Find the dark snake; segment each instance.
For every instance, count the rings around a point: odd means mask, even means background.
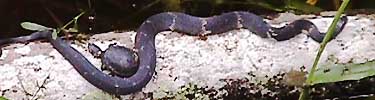
[[[321,42],[323,40],[325,33],[321,33],[318,29],[312,22],[303,19],[294,21],[284,27],[278,28],[272,27],[263,20],[263,18],[251,13],[238,11],[239,12],[231,12],[222,14],[218,16],[203,18],[193,16],[181,13],[171,12],[167,12],[154,15],[150,17],[141,25],[137,31],[135,45],[134,49],[138,58],[138,63],[132,63],[127,65],[136,66],[137,68],[136,73],[128,77],[124,77],[112,76],[104,73],[92,64],[79,52],[62,39],[58,37],[57,39],[52,39],[50,31],[44,31],[36,32],[28,36],[4,39],[0,40],[0,46],[8,43],[23,42],[27,42],[32,40],[47,39],[57,51],[61,53],[65,59],[69,61],[72,66],[90,83],[100,89],[109,93],[123,95],[133,93],[141,90],[151,79],[155,71],[156,63],[155,36],[162,31],[174,31],[184,33],[193,36],[204,36],[217,34],[240,28],[245,28],[262,38],[266,38],[271,37],[278,41],[287,40],[299,34],[305,29],[308,33],[307,35],[317,42]],[[334,33],[334,36],[338,35],[344,27],[347,21],[347,17],[343,16],[340,20]]]

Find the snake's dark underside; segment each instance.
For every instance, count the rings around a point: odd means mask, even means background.
[[[245,28],[262,38],[273,38],[278,41],[287,40],[299,34],[304,30],[306,30],[308,34],[307,35],[317,42],[321,42],[323,40],[325,33],[321,33],[313,23],[307,20],[296,20],[284,27],[278,28],[273,28],[263,20],[263,18],[251,13],[239,11],[237,12],[231,12],[211,17],[203,18],[192,16],[186,14],[173,12],[169,12],[157,14],[150,17],[141,25],[137,31],[135,45],[134,49],[138,57],[138,64],[137,62],[138,70],[132,76],[124,77],[112,76],[104,73],[92,64],[79,52],[70,46],[71,45],[58,37],[57,39],[52,39],[49,31],[44,31],[36,32],[28,36],[4,39],[0,40],[0,45],[17,42],[25,42],[38,39],[48,39],[55,49],[57,49],[73,66],[86,80],[98,88],[110,93],[122,95],[133,93],[141,90],[151,79],[155,71],[156,63],[155,36],[162,31],[175,31],[194,36],[204,36],[222,33],[232,30],[241,28]],[[335,31],[334,36],[338,35],[345,25],[348,19],[344,16],[340,20]]]

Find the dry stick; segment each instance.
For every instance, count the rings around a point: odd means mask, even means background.
[[[32,100],[36,97],[37,93],[42,89],[40,88],[44,88],[44,86],[47,82],[47,78],[48,80],[50,78],[50,74],[49,73],[45,79],[44,79],[42,84],[39,86],[38,87],[37,91],[34,93],[32,98],[30,99]]]
[[[33,98],[27,100],[34,100],[34,99],[39,91],[42,89],[40,88],[43,88],[47,81],[48,78],[49,80],[50,75],[49,73],[45,79],[44,79],[42,84],[40,85],[41,86],[37,85],[38,88],[37,91],[32,94],[26,91],[25,87],[24,87],[23,83],[18,75],[17,76],[18,81],[19,80],[21,88],[22,88],[24,93],[27,95],[31,95],[32,97]]]
[[[307,79],[305,83],[306,83],[307,87],[303,89],[302,93],[300,95],[299,100],[306,100],[307,98],[308,92],[310,92],[310,88],[309,86],[313,85],[312,82],[312,80],[316,71],[316,68],[319,61],[320,57],[324,50],[327,44],[332,37],[337,24],[341,16],[350,0],[343,0],[343,2],[340,7],[334,18],[334,19],[329,28],[328,31],[325,36],[322,43],[321,44],[318,52],[316,57],[315,58],[314,62]]]
[[[20,85],[22,89],[26,96],[31,95],[33,95],[27,91],[26,90],[24,86],[22,81],[21,80],[19,76],[21,74],[20,71],[17,75],[17,78],[20,83]]]

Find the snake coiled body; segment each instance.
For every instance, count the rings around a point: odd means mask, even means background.
[[[320,33],[316,26],[311,22],[307,20],[297,20],[281,28],[273,28],[263,20],[263,18],[251,13],[238,11],[240,12],[231,12],[222,14],[222,15],[204,18],[197,17],[181,13],[171,12],[162,13],[151,16],[141,25],[137,31],[135,45],[134,49],[138,57],[138,69],[135,74],[129,77],[119,77],[106,74],[99,70],[84,57],[83,55],[73,48],[66,42],[60,38],[52,39],[49,31],[36,32],[29,36],[14,38],[0,40],[0,44],[2,45],[6,43],[21,42],[44,38],[48,40],[73,66],[86,80],[98,88],[110,93],[123,95],[133,93],[141,90],[151,79],[155,71],[156,63],[155,36],[162,31],[175,31],[194,36],[204,36],[217,34],[240,28],[244,28],[263,38],[273,38],[278,41],[287,40],[299,34],[305,29],[308,33],[307,35],[317,42],[321,42],[323,40],[325,33]],[[335,36],[341,32],[347,21],[347,17],[342,17],[340,22],[337,24],[337,28],[335,31]]]

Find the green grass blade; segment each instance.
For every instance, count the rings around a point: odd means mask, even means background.
[[[335,30],[338,22],[340,18],[342,13],[344,12],[345,8],[350,0],[344,0],[344,1],[340,7],[334,18],[334,19],[329,28],[328,31],[325,36],[322,43],[321,44],[319,50],[315,59],[312,67],[309,74],[307,79],[306,81],[307,85],[313,85],[311,80],[314,76],[314,74],[316,71],[318,63],[320,59],[320,57],[324,50],[327,44],[332,37]]]
[[[313,85],[312,79],[314,79],[314,75],[316,71],[317,67],[320,57],[323,52],[325,48],[325,47],[331,38],[332,38],[333,34],[333,33],[340,18],[342,13],[343,13],[348,4],[350,0],[343,0],[343,2],[340,7],[334,18],[334,19],[329,28],[328,31],[325,36],[322,43],[321,44],[318,52],[316,57],[315,58],[314,62],[309,74],[305,83],[307,84],[305,85]],[[303,100],[307,99],[308,95],[308,93],[310,90],[309,88],[305,88],[302,92],[299,97],[299,100]]]

